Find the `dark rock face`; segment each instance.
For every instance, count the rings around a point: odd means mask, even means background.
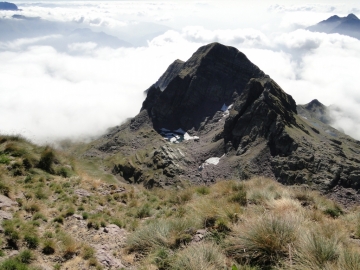
[[[104,157],[112,162],[111,171],[120,179],[135,183],[143,183],[146,187],[175,185],[183,182],[200,183],[211,183],[221,179],[244,179],[260,175],[274,178],[285,184],[303,184],[325,191],[351,189],[360,190],[360,142],[340,132],[328,125],[327,108],[316,99],[305,105],[297,106],[292,97],[284,92],[279,85],[252,63],[237,49],[214,43],[200,48],[186,63],[174,62],[160,81],[165,88],[162,92],[160,86],[155,84],[150,88],[142,110],[138,115],[121,126],[113,128],[107,135],[93,143],[94,147],[86,155]],[[158,131],[163,127],[174,130],[180,127],[199,139],[172,143],[164,139]],[[232,108],[222,108],[223,104],[233,104]]]
[[[17,6],[15,4],[7,2],[0,2],[0,10],[19,10]]]
[[[288,135],[284,134],[284,130],[285,126],[290,126],[300,127],[296,121],[295,116],[297,112],[295,102],[291,96],[286,94],[272,79],[268,78],[262,79],[253,79],[249,82],[241,96],[236,100],[230,116],[227,120],[224,127],[224,134],[225,142],[228,146],[231,141],[231,146],[237,151],[243,151],[248,145],[259,137],[266,139],[270,148],[272,155],[286,155],[296,148],[296,144],[294,145],[292,140]]]
[[[249,61],[246,56],[233,47],[228,47],[217,43],[213,43],[206,46],[201,47],[189,60],[182,64],[178,63],[176,67],[181,69],[175,77],[173,73],[167,77],[173,77],[161,94],[156,86],[149,89],[148,94],[152,102],[145,100],[142,108],[148,111],[155,128],[158,129],[164,127],[171,129],[183,128],[185,131],[193,128],[198,129],[206,117],[212,117],[224,104],[228,105],[232,103],[236,97],[240,95],[248,81],[252,78],[260,78],[266,75],[256,66]]]
[[[360,39],[360,21],[357,17],[357,16],[353,14],[349,14],[349,15],[345,17],[333,16],[329,18],[326,20],[322,21],[317,24],[313,26],[308,27],[307,29],[311,31],[317,32],[334,33],[338,33],[343,35],[347,35],[355,38]]]
[[[178,59],[171,64],[165,72],[159,79],[155,84],[155,87],[161,88],[160,89],[162,92],[168,85],[179,73],[184,65],[185,62],[182,61]]]

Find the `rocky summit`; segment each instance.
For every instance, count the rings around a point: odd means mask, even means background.
[[[169,67],[163,76],[146,91],[147,95],[139,114],[122,125],[113,128],[104,136],[91,144],[86,153],[87,156],[103,158],[106,169],[121,179],[133,183],[142,183],[148,187],[156,186],[179,185],[183,183],[211,183],[223,179],[247,179],[253,176],[267,176],[285,184],[300,184],[327,192],[336,190],[337,199],[350,203],[359,200],[357,192],[360,188],[360,142],[331,127],[326,107],[316,100],[304,105],[296,105],[294,99],[236,48],[225,46],[218,43],[212,43],[198,49],[188,61],[184,62],[177,60]]]
[[[145,100],[142,110],[147,110],[153,124],[156,129],[164,127],[171,129],[175,129],[180,127],[186,130],[193,129],[198,129],[202,121],[207,117],[211,117],[225,105],[230,105],[234,100],[243,90],[245,86],[251,78],[258,78],[266,76],[260,69],[249,61],[246,56],[234,48],[221,45],[218,43],[213,43],[200,48],[189,60],[182,64],[172,65],[172,71],[178,71],[177,73],[169,72],[168,76],[170,80],[160,79],[163,83],[159,84],[161,88],[156,84],[148,90],[148,94],[151,99]]]

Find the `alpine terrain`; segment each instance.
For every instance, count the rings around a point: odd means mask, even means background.
[[[292,97],[284,92],[280,86],[236,49],[215,42],[198,49],[188,61],[184,62],[177,60],[169,66],[164,75],[146,91],[147,95],[139,114],[124,124],[113,128],[109,133],[93,143],[85,155],[101,157],[107,160],[108,170],[122,180],[132,183],[143,183],[146,187],[174,185],[186,182],[197,184],[212,183],[222,179],[248,179],[254,176],[265,176],[275,179],[280,183],[306,185],[324,191],[336,190],[339,197],[343,193],[348,194],[342,199],[351,200],[358,200],[357,190],[360,186],[360,172],[358,168],[360,160],[360,142],[340,132],[328,125],[331,121],[325,106],[316,100],[304,105],[297,106]]]
[[[145,91],[146,97],[138,114],[121,125],[111,128],[107,134],[89,143],[75,143],[61,142],[62,150],[46,146],[38,146],[18,136],[0,135],[0,270],[71,269],[128,269],[215,270],[304,269],[355,270],[360,269],[360,218],[359,211],[360,168],[360,142],[331,127],[332,121],[327,107],[317,100],[300,106],[274,81],[237,49],[217,43],[212,43],[198,49],[188,61],[175,60],[158,80]]]

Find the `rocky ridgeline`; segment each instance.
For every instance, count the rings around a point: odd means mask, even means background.
[[[262,175],[274,178],[283,183],[290,184],[303,184],[327,191],[335,188],[339,194],[349,188],[356,190],[360,189],[360,142],[359,142],[327,125],[330,121],[326,107],[316,100],[298,107],[292,97],[284,92],[280,86],[236,49],[216,43],[201,47],[187,62],[175,61],[158,81],[147,90],[147,97],[139,114],[121,126],[113,128],[108,134],[93,144],[87,155],[105,157],[112,162],[111,169],[115,175],[130,182],[142,182],[149,186],[177,184],[183,181],[198,183],[208,183],[223,179],[247,179],[255,175]],[[173,144],[162,137],[161,133],[164,128],[171,130],[182,129],[192,136],[196,136],[200,139]],[[202,166],[209,158],[216,158],[219,163]],[[225,106],[233,105],[226,114],[222,111]],[[357,194],[350,191],[352,200],[357,200]]]

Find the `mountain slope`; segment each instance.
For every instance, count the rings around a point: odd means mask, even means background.
[[[360,143],[316,119],[317,112],[325,109],[315,101],[305,106],[308,111],[314,110],[309,119],[298,115],[295,101],[281,87],[237,50],[217,43],[213,43],[200,48],[188,61],[180,64],[181,68],[176,76],[172,74],[167,85],[163,91],[155,84],[150,88],[142,109],[138,115],[121,126],[113,128],[107,135],[92,143],[87,152],[86,156],[97,156],[104,159],[108,167],[118,178],[131,182],[142,182],[148,186],[158,185],[163,186],[187,182],[198,183],[208,183],[223,179],[246,179],[256,175],[268,176],[286,184],[305,184],[324,191],[332,190],[334,187],[360,189],[360,173],[357,169],[360,162]]]

